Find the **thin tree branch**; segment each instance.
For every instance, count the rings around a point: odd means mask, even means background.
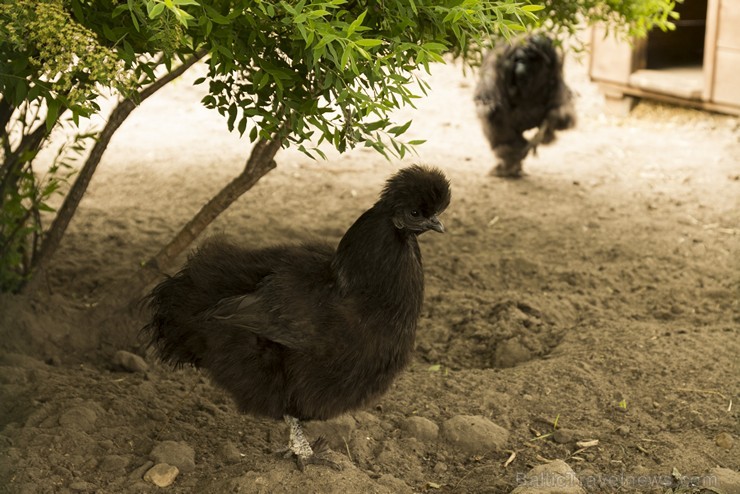
[[[7,139],[7,132],[6,128],[14,110],[14,107],[3,97],[0,101],[0,138],[4,143]]]
[[[103,314],[112,308],[120,309],[134,305],[138,302],[144,289],[171,267],[177,257],[205,230],[208,225],[242,195],[253,187],[259,180],[276,167],[274,157],[283,144],[283,129],[279,128],[269,140],[260,139],[254,146],[242,172],[211,198],[175,236],[172,240],[150,259],[131,277],[113,286],[105,302],[97,306]]]
[[[145,264],[145,268],[154,271],[157,275],[169,268],[176,257],[185,250],[209,224],[235,201],[256,184],[263,176],[276,167],[274,159],[283,142],[277,134],[269,140],[261,139],[255,144],[242,172],[205,204],[198,212],[180,231],[173,239]]]
[[[112,112],[105,126],[92,149],[88,158],[76,178],[61,207],[57,213],[49,230],[44,237],[42,244],[32,266],[33,272],[37,272],[45,268],[56,251],[85,193],[101,159],[114,134],[130,114],[137,107],[132,98],[127,98],[119,103]],[[135,99],[140,103],[145,100],[167,84],[181,75],[188,69],[208,53],[204,48],[196,52],[179,66],[139,92]]]

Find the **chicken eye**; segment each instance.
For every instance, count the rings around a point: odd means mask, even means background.
[[[416,217],[415,218],[420,216],[420,214],[418,210],[411,210],[410,213],[412,217]]]

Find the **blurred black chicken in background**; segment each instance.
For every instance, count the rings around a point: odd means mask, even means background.
[[[551,39],[543,34],[533,34],[514,40],[511,44],[504,42],[486,55],[480,70],[480,78],[475,93],[475,101],[484,132],[497,158],[497,164],[491,174],[504,177],[519,177],[522,173],[522,161],[531,150],[536,153],[536,147],[540,144],[547,144],[555,140],[555,131],[568,129],[575,125],[576,119],[572,93],[563,80],[562,56],[555,48]],[[522,135],[526,130],[538,128],[534,137],[529,141]]]
[[[209,240],[194,253],[180,272],[157,285],[146,299],[153,313],[151,321],[141,330],[162,360],[178,366],[190,364],[205,370],[215,383],[231,394],[241,412],[285,420],[291,431],[286,457],[294,456],[301,470],[306,463],[334,464],[326,458],[327,447],[321,437],[311,446],[301,430],[300,420],[325,420],[363,406],[387,390],[392,381],[410,359],[423,298],[424,280],[417,235],[429,230],[445,231],[437,215],[444,211],[451,200],[449,182],[440,170],[415,165],[399,171],[388,180],[377,202],[354,222],[335,249],[324,243],[279,246],[251,251],[218,238]]]

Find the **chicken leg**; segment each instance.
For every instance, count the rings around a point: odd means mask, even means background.
[[[286,458],[294,457],[299,470],[304,471],[306,464],[318,464],[332,467],[337,470],[341,470],[342,466],[338,463],[331,460],[326,456],[330,451],[324,437],[320,437],[311,445],[306,438],[299,420],[294,417],[285,414],[284,419],[288,426],[290,435],[288,447],[278,452]]]

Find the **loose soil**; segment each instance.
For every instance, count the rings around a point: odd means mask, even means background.
[[[391,162],[364,148],[316,162],[291,149],[279,152],[276,169],[211,225],[208,234],[223,232],[252,247],[316,237],[337,241],[356,217],[374,201],[386,177],[399,167],[418,161],[443,168],[453,183],[453,202],[443,218],[449,233],[420,237],[426,273],[426,299],[413,363],[375,407],[306,428],[311,437],[326,434],[342,471],[311,465],[304,471],[272,453],[288,438],[285,424],[238,414],[229,397],[194,369],[173,370],[159,364],[133,342],[145,315],[113,310],[101,321],[92,315],[109,289],[155,252],[243,165],[250,143],[226,131],[224,118],[199,106],[202,88],[190,86],[197,74],[188,74],[138,108],[114,138],[54,262],[36,294],[1,299],[0,410],[0,493],[144,493],[161,491],[142,476],[153,464],[151,452],[162,441],[184,442],[194,450],[195,467],[182,470],[167,492],[492,492],[510,492],[531,467],[562,458],[575,470],[589,492],[680,492],[670,486],[636,482],[705,475],[714,467],[740,470],[740,402],[740,126],[736,118],[643,102],[627,117],[607,116],[597,88],[589,82],[583,64],[569,60],[565,76],[578,95],[579,125],[523,163],[527,177],[510,181],[486,175],[495,162],[477,122],[472,96],[475,78],[455,65],[433,67],[431,95],[397,117],[415,119],[407,138],[428,138],[417,156]],[[475,451],[450,441],[427,422],[411,428],[409,417],[422,417],[440,425],[457,415],[484,416],[510,433],[503,446]],[[145,356],[150,367],[144,372],[126,372],[113,364],[112,354],[121,348]]]

